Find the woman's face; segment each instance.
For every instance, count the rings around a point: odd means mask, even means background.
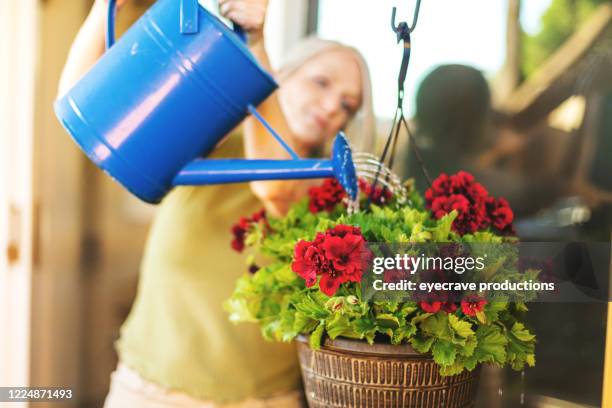
[[[309,60],[288,77],[281,85],[279,92],[279,98],[282,109],[290,128],[300,142],[309,147],[317,147],[332,137],[346,125],[348,121],[359,108],[362,100],[361,74],[359,65],[350,51],[341,49],[323,53]]]

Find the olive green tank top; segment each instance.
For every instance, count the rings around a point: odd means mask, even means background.
[[[300,382],[299,369],[294,345],[268,342],[263,339],[258,326],[250,323],[232,324],[221,304],[232,294],[236,280],[247,271],[244,254],[238,254],[230,248],[231,235],[230,228],[239,218],[261,209],[262,205],[250,191],[248,184],[224,185],[175,188],[161,203],[149,233],[141,268],[137,295],[131,311],[121,330],[121,335],[116,344],[121,362],[136,371],[145,379],[160,385],[186,393],[196,398],[213,400],[220,403],[237,401],[251,397],[260,398],[297,389]],[[237,133],[226,140],[210,157],[244,157],[241,136]]]

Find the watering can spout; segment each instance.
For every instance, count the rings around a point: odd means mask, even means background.
[[[356,199],[358,189],[356,173],[349,144],[343,134],[339,132],[334,142],[332,155],[331,159],[297,159],[283,160],[249,159],[198,159],[185,166],[173,180],[173,185],[203,185],[233,183],[267,180],[310,179],[333,177],[339,181],[351,199]]]

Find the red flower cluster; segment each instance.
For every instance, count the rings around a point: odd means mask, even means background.
[[[383,276],[383,282],[388,283],[396,283],[400,282],[405,279],[409,279],[411,276],[411,269],[399,269],[395,268],[393,269],[385,269]]]
[[[311,187],[308,192],[309,198],[309,208],[310,212],[315,213],[322,211],[331,211],[335,209],[336,205],[342,202],[347,195],[343,188],[337,180],[333,178],[324,179],[323,185],[316,187]],[[358,179],[359,190],[364,193],[366,197],[371,197],[371,202],[377,205],[383,205],[389,202],[392,197],[391,191],[380,186],[374,187],[364,179]]]
[[[469,295],[461,301],[461,308],[463,312],[466,316],[476,316],[477,313],[482,311],[487,303],[486,300],[475,295]]]
[[[319,287],[322,292],[329,296],[333,296],[343,282],[359,282],[370,258],[371,254],[361,233],[360,228],[346,225],[339,225],[323,233],[318,233],[314,241],[299,241],[295,248],[292,270],[306,281],[306,286],[311,287],[317,282],[317,276],[320,276]]]
[[[263,209],[253,214],[251,217],[241,217],[238,222],[232,226],[231,231],[234,237],[231,243],[233,249],[238,252],[243,252],[245,245],[245,241],[246,235],[249,229],[252,225],[261,221],[268,225],[266,214],[264,209]]]
[[[387,189],[382,186],[377,186],[373,188],[372,185],[363,179],[359,179],[359,188],[365,195],[371,199],[371,202],[377,205],[383,205],[387,203],[391,200],[392,196],[391,191]]]
[[[441,310],[445,311],[447,313],[453,313],[458,308],[456,304],[452,302],[442,301],[436,301],[428,302],[422,301],[418,304],[424,312],[429,313],[436,313]]]
[[[439,298],[432,301],[420,301],[419,305],[422,310],[428,313],[436,313],[442,310],[448,313],[454,313],[458,308],[457,303],[444,300],[443,295]],[[487,303],[486,300],[475,295],[467,295],[460,303],[462,312],[467,316],[471,317],[476,316],[477,313],[482,311]]]
[[[493,197],[488,197],[486,203],[487,213],[489,217],[491,225],[492,225],[502,233],[508,235],[514,235],[515,231],[512,224],[514,217],[513,212],[507,200],[501,197],[497,199]]]
[[[346,197],[346,193],[338,181],[332,177],[324,180],[323,184],[318,187],[311,187],[308,192],[309,198],[309,208],[310,212],[315,213],[322,211],[332,211],[336,206],[339,203]]]
[[[474,181],[474,177],[469,172],[461,171],[456,174],[449,176],[443,173],[433,182],[431,187],[425,193],[427,208],[431,210],[435,218],[439,219],[454,210],[459,214],[453,223],[453,230],[462,235],[474,232],[492,226],[501,232],[507,234],[514,234],[512,223],[514,215],[507,201],[503,198],[497,199],[489,195],[488,191],[480,184]]]

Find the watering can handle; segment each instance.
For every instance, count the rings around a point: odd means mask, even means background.
[[[181,2],[180,28],[182,34],[192,34],[198,32],[198,21],[199,5],[198,0],[176,0]],[[108,0],[106,43],[106,49],[109,49],[115,42],[115,28],[116,6],[116,0]],[[243,28],[237,24],[234,23],[233,29],[236,35],[245,43],[247,42],[246,34]]]
[[[237,23],[233,23],[233,29],[234,33],[238,36],[243,43],[247,44],[248,42],[247,34],[246,33],[242,26],[238,25]]]
[[[115,42],[115,24],[116,4],[116,0],[107,0],[108,3],[107,6],[108,7],[107,12],[106,36],[105,38],[107,51]]]

